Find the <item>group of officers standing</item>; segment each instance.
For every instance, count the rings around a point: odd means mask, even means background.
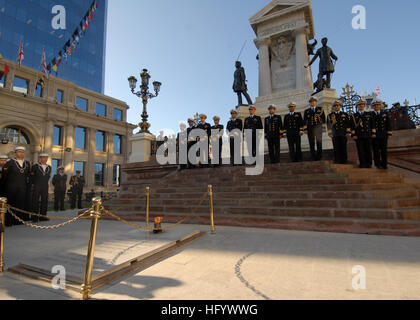
[[[25,160],[25,148],[20,146],[14,149],[15,157],[11,159],[4,155],[0,156],[0,196],[7,198],[7,203],[13,208],[26,211],[28,215],[21,211],[11,209],[13,213],[23,221],[31,221],[35,222],[44,221],[48,221],[47,215],[49,195],[49,184],[52,174],[52,167],[48,165],[49,155],[44,153],[39,155],[39,162],[32,165],[29,161]],[[53,176],[52,183],[54,190],[54,211],[65,211],[65,198],[67,190],[67,176],[64,172],[64,167],[59,167],[57,173]],[[71,193],[71,208],[76,209],[76,199],[79,210],[82,208],[82,198],[85,179],[81,176],[81,172],[77,171],[76,175],[70,179]],[[5,223],[6,227],[23,224],[8,212],[6,215]],[[28,213],[34,213],[40,216],[31,215]]]
[[[292,162],[302,162],[302,137],[307,134],[312,161],[321,161],[323,154],[323,133],[326,131],[332,140],[334,148],[334,159],[336,164],[348,164],[348,154],[347,149],[348,141],[352,139],[356,142],[360,164],[359,168],[371,168],[373,160],[378,169],[388,169],[387,152],[388,141],[392,136],[392,126],[389,114],[385,111],[383,102],[379,100],[373,101],[372,105],[374,112],[366,112],[367,102],[362,99],[357,102],[357,113],[349,114],[343,111],[343,102],[339,100],[334,101],[331,113],[327,116],[323,108],[318,106],[318,101],[317,97],[311,97],[309,101],[310,106],[305,110],[304,115],[295,111],[297,105],[293,102],[288,105],[289,111],[283,118],[276,114],[276,108],[273,104],[269,106],[269,116],[264,119],[264,126],[262,118],[256,115],[256,109],[252,104],[249,108],[250,116],[243,121],[237,118],[238,114],[236,110],[231,110],[231,118],[227,125],[227,129],[230,142],[231,165],[235,165],[235,139],[240,131],[247,130],[252,130],[252,141],[247,142],[250,155],[256,157],[258,147],[258,130],[264,130],[264,136],[268,143],[269,154],[271,163],[280,163],[280,146],[282,138],[288,141],[290,158]],[[206,122],[208,116],[201,114],[198,126],[193,119],[188,119],[187,137],[195,128],[204,130],[214,146],[214,141],[219,142],[219,161],[214,161],[213,168],[221,164],[224,126],[220,124],[220,117],[214,117],[214,126]],[[192,146],[200,140],[188,140],[188,153]],[[189,160],[187,165],[181,165],[181,169],[196,167]],[[201,161],[209,157],[209,150],[204,150]],[[213,130],[219,130],[216,137],[211,137]],[[210,166],[201,164],[200,167],[206,167]],[[182,132],[186,129],[181,127]]]

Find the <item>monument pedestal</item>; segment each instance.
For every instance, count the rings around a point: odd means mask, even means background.
[[[263,118],[269,116],[268,107],[274,104],[277,108],[277,114],[283,117],[289,112],[288,106],[292,101],[297,104],[296,111],[304,115],[304,111],[309,107],[309,99],[314,91],[311,67],[306,68],[310,61],[308,46],[308,42],[314,38],[315,34],[311,1],[305,0],[286,1],[282,0],[273,0],[249,20],[256,35],[255,44],[259,51],[259,96],[255,102],[257,114]],[[337,92],[332,89],[327,89],[315,95],[319,100],[319,106],[324,108],[326,116],[330,113],[333,101],[337,99]],[[247,106],[238,106],[237,110],[241,119],[245,119],[249,114]],[[332,141],[325,132],[323,142],[324,149],[332,149]],[[302,143],[303,152],[309,150],[309,144],[307,136],[302,136]],[[288,142],[282,138],[281,147],[282,152],[288,152]]]
[[[156,140],[156,138],[154,135],[147,133],[138,133],[130,138],[129,142],[131,143],[132,147],[132,152],[129,158],[129,163],[147,162],[151,160],[152,142]]]

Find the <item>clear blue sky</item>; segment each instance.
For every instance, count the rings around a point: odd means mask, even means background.
[[[213,115],[219,115],[224,125],[228,120],[230,111],[237,103],[236,95],[232,91],[234,63],[243,44],[247,39],[247,44],[240,59],[246,69],[250,94],[254,100],[258,92],[258,73],[257,50],[253,42],[255,36],[248,19],[267,4],[270,0],[180,0],[176,1],[166,0],[109,0],[106,75],[105,93],[128,103],[131,108],[128,115],[128,121],[135,124],[140,122],[141,107],[140,100],[133,96],[129,90],[127,78],[134,74],[138,79],[141,68],[148,68],[153,79],[163,82],[161,95],[149,102],[148,108],[152,132],[157,134],[159,130],[168,128],[177,131],[179,122],[184,121],[198,112],[208,114],[211,124]],[[389,103],[408,99],[412,104],[415,98],[420,102],[419,82],[420,70],[420,30],[419,26],[420,2],[412,0],[394,1],[372,0],[312,0],[317,40],[325,36],[329,38],[329,44],[339,58],[332,84],[339,94],[347,82],[354,85],[359,94],[374,92],[379,84],[382,92],[381,98]],[[351,24],[353,18],[352,7],[359,4],[367,8],[367,30],[353,30]],[[313,71],[316,78],[317,66],[315,62]]]

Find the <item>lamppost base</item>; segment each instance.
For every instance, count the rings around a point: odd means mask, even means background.
[[[131,148],[132,152],[129,158],[129,163],[133,163],[146,162],[150,161],[152,157],[152,141],[156,141],[156,137],[149,133],[140,132],[130,138]]]

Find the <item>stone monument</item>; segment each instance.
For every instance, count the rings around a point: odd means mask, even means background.
[[[272,104],[277,105],[277,113],[283,116],[288,112],[288,104],[293,101],[297,103],[296,112],[303,112],[309,105],[308,101],[314,90],[312,71],[310,67],[306,68],[310,61],[308,46],[310,40],[314,40],[315,34],[311,0],[273,0],[264,8],[250,18],[251,25],[257,37],[254,42],[259,51],[259,95],[256,99],[257,114],[264,117],[268,115],[268,106]],[[338,98],[336,90],[332,89],[326,89],[316,95],[319,100],[319,106],[324,107],[326,114],[330,113],[332,102]],[[239,116],[242,120],[248,116],[248,107],[238,106]],[[325,148],[329,150],[332,146],[330,139],[325,135]],[[307,139],[303,138],[302,145],[305,150],[308,145]],[[282,143],[282,150],[287,150],[287,143]]]

